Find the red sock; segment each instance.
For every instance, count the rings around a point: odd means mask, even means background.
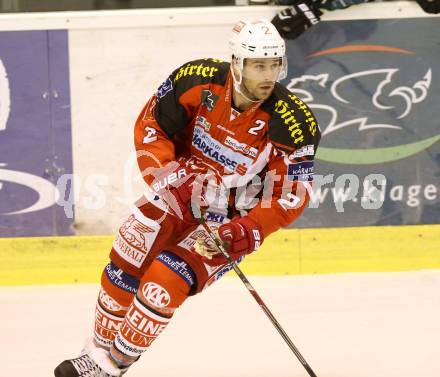
[[[169,322],[174,312],[184,301],[188,296],[190,288],[187,282],[177,273],[158,260],[155,259],[142,278],[138,293],[129,308],[114,341],[114,347],[120,352],[128,356],[136,357],[142,354],[165,328]]]
[[[101,279],[101,286],[95,312],[95,321],[94,338],[96,343],[106,348],[111,347],[117,333],[136,292],[139,285],[139,280],[119,269],[114,263],[110,262],[104,270]]]

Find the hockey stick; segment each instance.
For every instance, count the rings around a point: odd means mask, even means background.
[[[234,270],[246,287],[250,293],[265,313],[289,347],[301,363],[311,377],[317,377],[316,375],[307,362],[293,343],[287,334],[281,326],[263,301],[237,264],[226,250],[221,241],[213,232],[208,225],[203,215],[199,219],[200,224],[204,227],[208,235],[212,240]]]

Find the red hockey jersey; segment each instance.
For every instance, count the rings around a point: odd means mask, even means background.
[[[313,179],[314,159],[320,138],[320,131],[316,119],[307,105],[299,98],[277,83],[271,96],[262,103],[257,103],[242,113],[235,112],[232,105],[233,80],[230,71],[230,63],[215,59],[202,59],[187,63],[176,69],[162,84],[145,106],[135,123],[135,146],[138,152],[149,152],[138,157],[138,163],[141,170],[166,164],[180,157],[196,156],[215,168],[221,175],[224,183],[234,194],[231,206],[236,210],[246,209],[250,217],[261,224],[265,237],[280,228],[291,224],[302,212],[308,201],[308,190]],[[243,192],[247,194],[248,200],[236,200],[243,197]],[[253,191],[250,199],[248,194]],[[150,183],[148,176],[145,180]]]

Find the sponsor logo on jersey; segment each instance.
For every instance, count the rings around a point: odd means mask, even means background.
[[[247,157],[243,156],[243,154],[235,152],[230,149],[213,138],[197,125],[194,129],[192,144],[195,148],[201,152],[208,158],[224,166],[227,170],[241,174],[245,174],[248,166],[252,164],[253,160]]]
[[[137,292],[139,285],[139,280],[131,275],[126,273],[121,269],[111,262],[105,267],[105,272],[107,276],[111,283],[119,288],[123,289],[123,290],[134,294]]]
[[[171,300],[170,296],[167,290],[160,285],[154,282],[148,282],[142,287],[142,291],[143,295],[148,303],[154,307],[161,308],[168,306],[170,304]]]
[[[195,276],[193,271],[183,259],[176,255],[170,252],[164,251],[156,258],[158,260],[174,271],[185,280],[190,287],[194,285],[195,280]]]
[[[173,87],[172,82],[170,77],[168,77],[161,85],[158,89],[157,93],[156,94],[157,98],[159,98],[159,99],[163,97],[169,92],[173,89]]]
[[[308,125],[309,132],[312,136],[316,135],[318,125],[315,118],[309,109],[309,107],[303,101],[293,94],[288,95],[292,102],[289,103],[283,100],[278,100],[275,105],[275,112],[280,115],[281,119],[288,128],[290,132],[295,144],[300,143],[304,141],[303,129],[304,125]],[[301,118],[304,121],[298,122],[298,112],[303,112]]]
[[[214,77],[216,72],[219,70],[216,66],[206,65],[206,66],[202,63],[196,65],[189,63],[184,66],[180,68],[175,77],[173,82],[176,82],[182,78],[182,77],[191,76]],[[215,62],[221,61],[214,59],[206,59]]]
[[[300,99],[300,98],[293,94],[290,94],[289,97],[297,106],[298,110],[302,111],[304,115],[305,119],[305,122],[308,126],[309,132],[313,135],[311,136],[315,136],[317,131],[318,125],[316,119],[305,102]]]
[[[291,131],[290,136],[294,139],[294,143],[297,144],[304,141],[304,137],[303,132],[301,128],[302,123],[298,121],[294,113],[294,111],[287,102],[282,100],[278,100],[275,106],[275,112],[280,114],[282,120],[287,127],[288,125],[288,130]]]
[[[314,161],[304,161],[288,165],[288,181],[313,181],[314,165]]]
[[[225,144],[230,147],[236,151],[239,151],[246,155],[248,155],[254,158],[258,155],[258,151],[256,148],[248,146],[247,144],[238,142],[238,141],[233,138],[229,136],[227,136],[225,140]]]
[[[218,128],[223,131],[229,134],[234,136],[235,134],[236,133],[228,129],[222,125],[218,124],[217,127]]]
[[[209,131],[211,127],[211,123],[207,121],[207,119],[205,117],[201,116],[197,116],[195,120],[195,125],[197,125],[201,126],[207,131]]]
[[[204,106],[211,112],[215,106],[217,102],[219,97],[211,92],[211,91],[207,89],[203,89],[202,92],[201,102],[202,106]]]
[[[294,159],[306,156],[313,156],[315,152],[314,149],[314,145],[306,145],[298,149],[294,152],[288,156],[289,161],[290,160],[294,160]]]

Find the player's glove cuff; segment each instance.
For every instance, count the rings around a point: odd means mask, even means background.
[[[229,223],[221,225],[218,230],[218,237],[233,260],[236,261],[242,257],[258,249],[264,239],[261,226],[249,217],[238,218],[233,220]],[[228,262],[224,255],[214,245],[208,244],[203,240],[198,241],[194,247],[194,251],[201,255],[204,262],[211,266],[219,266],[227,263]]]
[[[221,225],[218,230],[219,237],[227,246],[228,251],[233,259],[235,260],[244,255],[249,254],[259,248],[264,239],[261,226],[248,216],[246,216],[233,220],[229,223]]]

